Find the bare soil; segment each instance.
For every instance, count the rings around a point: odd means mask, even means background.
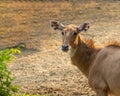
[[[9,67],[12,73],[15,78],[14,84],[20,86],[20,94],[28,93],[32,95],[33,94],[37,94],[37,96],[94,96],[95,93],[90,89],[88,84],[87,79],[76,67],[72,65],[70,60],[69,53],[63,53],[60,48],[61,46],[61,33],[58,31],[56,32],[51,29],[49,23],[50,20],[60,20],[63,24],[67,24],[74,23],[78,25],[83,22],[90,22],[91,24],[90,30],[86,33],[82,33],[82,35],[95,41],[95,45],[100,45],[110,41],[116,41],[120,42],[120,4],[120,0],[100,0],[98,1],[94,0],[90,0],[72,1],[51,2],[49,1],[45,2],[35,1],[15,1],[0,1],[0,41],[1,41],[0,45],[0,49],[4,49],[4,48],[17,46],[21,43],[25,44],[25,49],[23,50],[21,55],[17,56],[17,58]]]

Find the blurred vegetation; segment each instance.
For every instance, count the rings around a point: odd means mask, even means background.
[[[11,63],[9,62],[15,58],[14,54],[19,53],[20,53],[20,50],[16,49],[5,49],[1,51],[0,52],[0,96],[10,96],[14,93],[18,92],[18,87],[13,85],[12,86],[12,82],[14,79],[11,75],[11,71],[8,70],[7,65],[9,63]]]

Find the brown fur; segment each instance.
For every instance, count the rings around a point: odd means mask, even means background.
[[[107,45],[102,48],[96,49],[98,48],[95,48],[93,41],[89,39],[86,39],[78,35],[79,38],[78,41],[79,42],[77,46],[75,47],[79,47],[77,49],[77,51],[74,56],[74,57],[71,58],[72,62],[72,64],[76,65],[83,73],[88,78],[90,86],[96,91],[97,95],[98,96],[109,96],[106,94],[111,93],[115,94],[115,96],[120,96],[120,84],[117,83],[120,81],[120,48],[120,43],[116,42],[111,42],[107,44]],[[72,50],[74,50],[73,48]],[[100,90],[100,94],[99,92]],[[100,95],[101,94],[103,95]]]
[[[120,49],[120,43],[115,41],[109,42],[103,46],[101,47],[95,47],[94,44],[93,40],[89,39],[87,39],[83,37],[80,35],[78,35],[79,38],[80,39],[75,42],[79,42],[77,46],[78,48],[78,49],[74,57],[72,58],[71,59],[73,64],[77,66],[79,68],[79,67],[82,63],[84,65],[83,63],[82,62],[88,63],[89,62],[85,62],[88,61],[90,60],[90,61],[94,59],[93,57],[96,56],[99,51],[105,48],[110,47],[119,47]],[[88,72],[83,72],[87,77],[89,76],[87,76]],[[74,46],[74,49],[71,50],[71,54],[72,52],[75,48]],[[87,67],[90,65],[88,64],[84,64],[87,65],[88,65]],[[84,58],[85,61],[83,61],[83,59],[84,57],[85,59]],[[77,63],[77,58],[79,61]],[[83,70],[83,68],[81,68],[79,69]],[[85,52],[84,54],[82,53]],[[80,59],[78,59],[79,57]],[[86,71],[86,68],[85,69]]]
[[[74,49],[71,49],[71,54],[72,52],[76,47],[78,47],[76,52],[75,55],[71,58],[73,66],[74,65],[75,65],[88,77],[89,70],[90,64],[92,61],[92,57],[94,57],[93,54],[94,56],[97,52],[97,49],[96,49],[92,40],[81,37],[83,36],[78,35],[78,42],[77,40],[78,44],[75,48],[74,46]]]
[[[78,67],[88,79],[89,83],[89,84],[96,93],[97,96],[108,96],[108,94],[113,94],[116,96],[120,96],[120,59],[120,43],[114,42],[108,43],[107,45],[100,48],[96,48],[93,41],[89,39],[87,39],[81,36],[80,34],[75,35],[73,34],[77,32],[77,26],[70,25],[65,27],[62,30],[63,33],[64,31],[63,40],[63,45],[67,45],[71,46],[71,53],[73,53],[71,57],[72,64]],[[84,30],[84,26],[79,26],[80,30]],[[87,29],[86,27],[85,29]]]

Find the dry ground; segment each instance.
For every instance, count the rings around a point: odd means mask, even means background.
[[[21,1],[12,1],[6,0],[8,1],[0,1],[0,49],[17,46],[19,43],[23,43],[26,45],[26,49],[23,52],[9,67],[13,74],[16,78],[14,83],[20,86],[20,93],[38,94],[38,96],[44,95],[47,96],[93,96],[94,92],[88,87],[87,80],[77,68],[71,64],[68,54],[61,52],[60,48],[61,44],[61,32],[55,32],[50,28],[49,23],[50,20],[58,20],[65,24],[73,23],[78,24],[82,22],[91,22],[91,27],[88,33],[83,33],[83,35],[94,40],[96,45],[99,45],[109,41],[115,40],[120,42],[120,4],[120,0],[111,0],[107,1],[98,0],[100,1],[92,0],[82,0],[78,2],[64,2],[66,1],[58,2],[41,2],[35,1],[37,2]]]

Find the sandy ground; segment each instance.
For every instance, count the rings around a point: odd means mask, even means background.
[[[22,42],[22,43],[26,44],[26,49],[23,50],[21,55],[16,57],[17,58],[9,67],[16,79],[15,78],[14,84],[20,85],[20,93],[38,94],[38,96],[94,96],[94,92],[90,89],[88,84],[87,79],[76,67],[72,65],[69,57],[69,53],[63,53],[60,48],[61,46],[61,32],[56,32],[51,29],[49,25],[49,20],[54,19],[59,20],[65,24],[73,23],[78,24],[81,22],[90,22],[91,24],[90,30],[86,33],[81,34],[87,38],[90,38],[94,40],[96,45],[99,45],[107,42],[111,40],[119,41],[120,29],[120,1],[105,1],[104,2],[100,1],[99,2],[93,1],[79,3],[61,2],[21,2],[17,1],[9,2],[2,2],[1,0],[0,7],[0,23],[1,27],[0,28],[0,38],[1,42],[0,47],[2,49],[8,47],[12,47]]]

